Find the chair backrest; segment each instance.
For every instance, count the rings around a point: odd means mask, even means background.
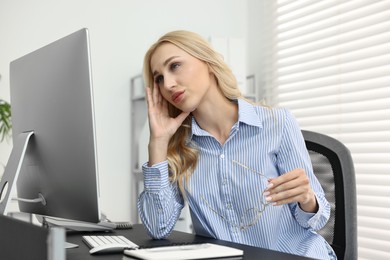
[[[352,260],[357,259],[357,213],[355,173],[352,158],[349,149],[339,141],[329,136],[322,134],[305,130],[301,130],[313,165],[314,173],[323,187],[325,195],[331,206],[331,216],[326,226],[318,232],[328,241],[334,250],[339,260],[345,259]]]

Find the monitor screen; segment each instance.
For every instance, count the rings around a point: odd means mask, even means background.
[[[12,134],[15,146],[15,140],[24,133],[29,132],[33,133],[27,145],[17,181],[17,198],[22,199],[34,199],[42,197],[46,203],[35,203],[19,201],[20,211],[42,215],[96,223],[100,221],[97,158],[91,68],[88,29],[82,29],[16,60],[10,63],[10,84],[12,119]]]

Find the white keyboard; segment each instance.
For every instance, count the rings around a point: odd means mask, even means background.
[[[90,249],[90,254],[107,253],[124,252],[122,251],[126,248],[138,248],[138,245],[134,243],[125,237],[124,236],[112,235],[113,236],[107,235],[95,235],[93,236],[83,236],[83,240],[87,245]]]
[[[237,249],[232,247],[208,243],[201,243],[199,244],[191,244],[177,245],[167,246],[139,249],[126,249],[122,252],[127,256],[138,259],[147,259],[170,260],[181,260],[185,259],[189,260],[200,259],[226,259],[243,260],[243,250]]]

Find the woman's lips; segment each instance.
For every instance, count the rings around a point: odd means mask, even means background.
[[[184,97],[184,91],[178,91],[180,92],[175,92],[172,96],[172,101],[175,103],[179,103]]]

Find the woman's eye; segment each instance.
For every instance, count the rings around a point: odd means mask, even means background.
[[[157,76],[155,79],[155,83],[159,86],[163,81],[163,76],[161,75]]]
[[[173,70],[177,69],[180,65],[179,63],[173,63],[170,65],[170,69]]]

